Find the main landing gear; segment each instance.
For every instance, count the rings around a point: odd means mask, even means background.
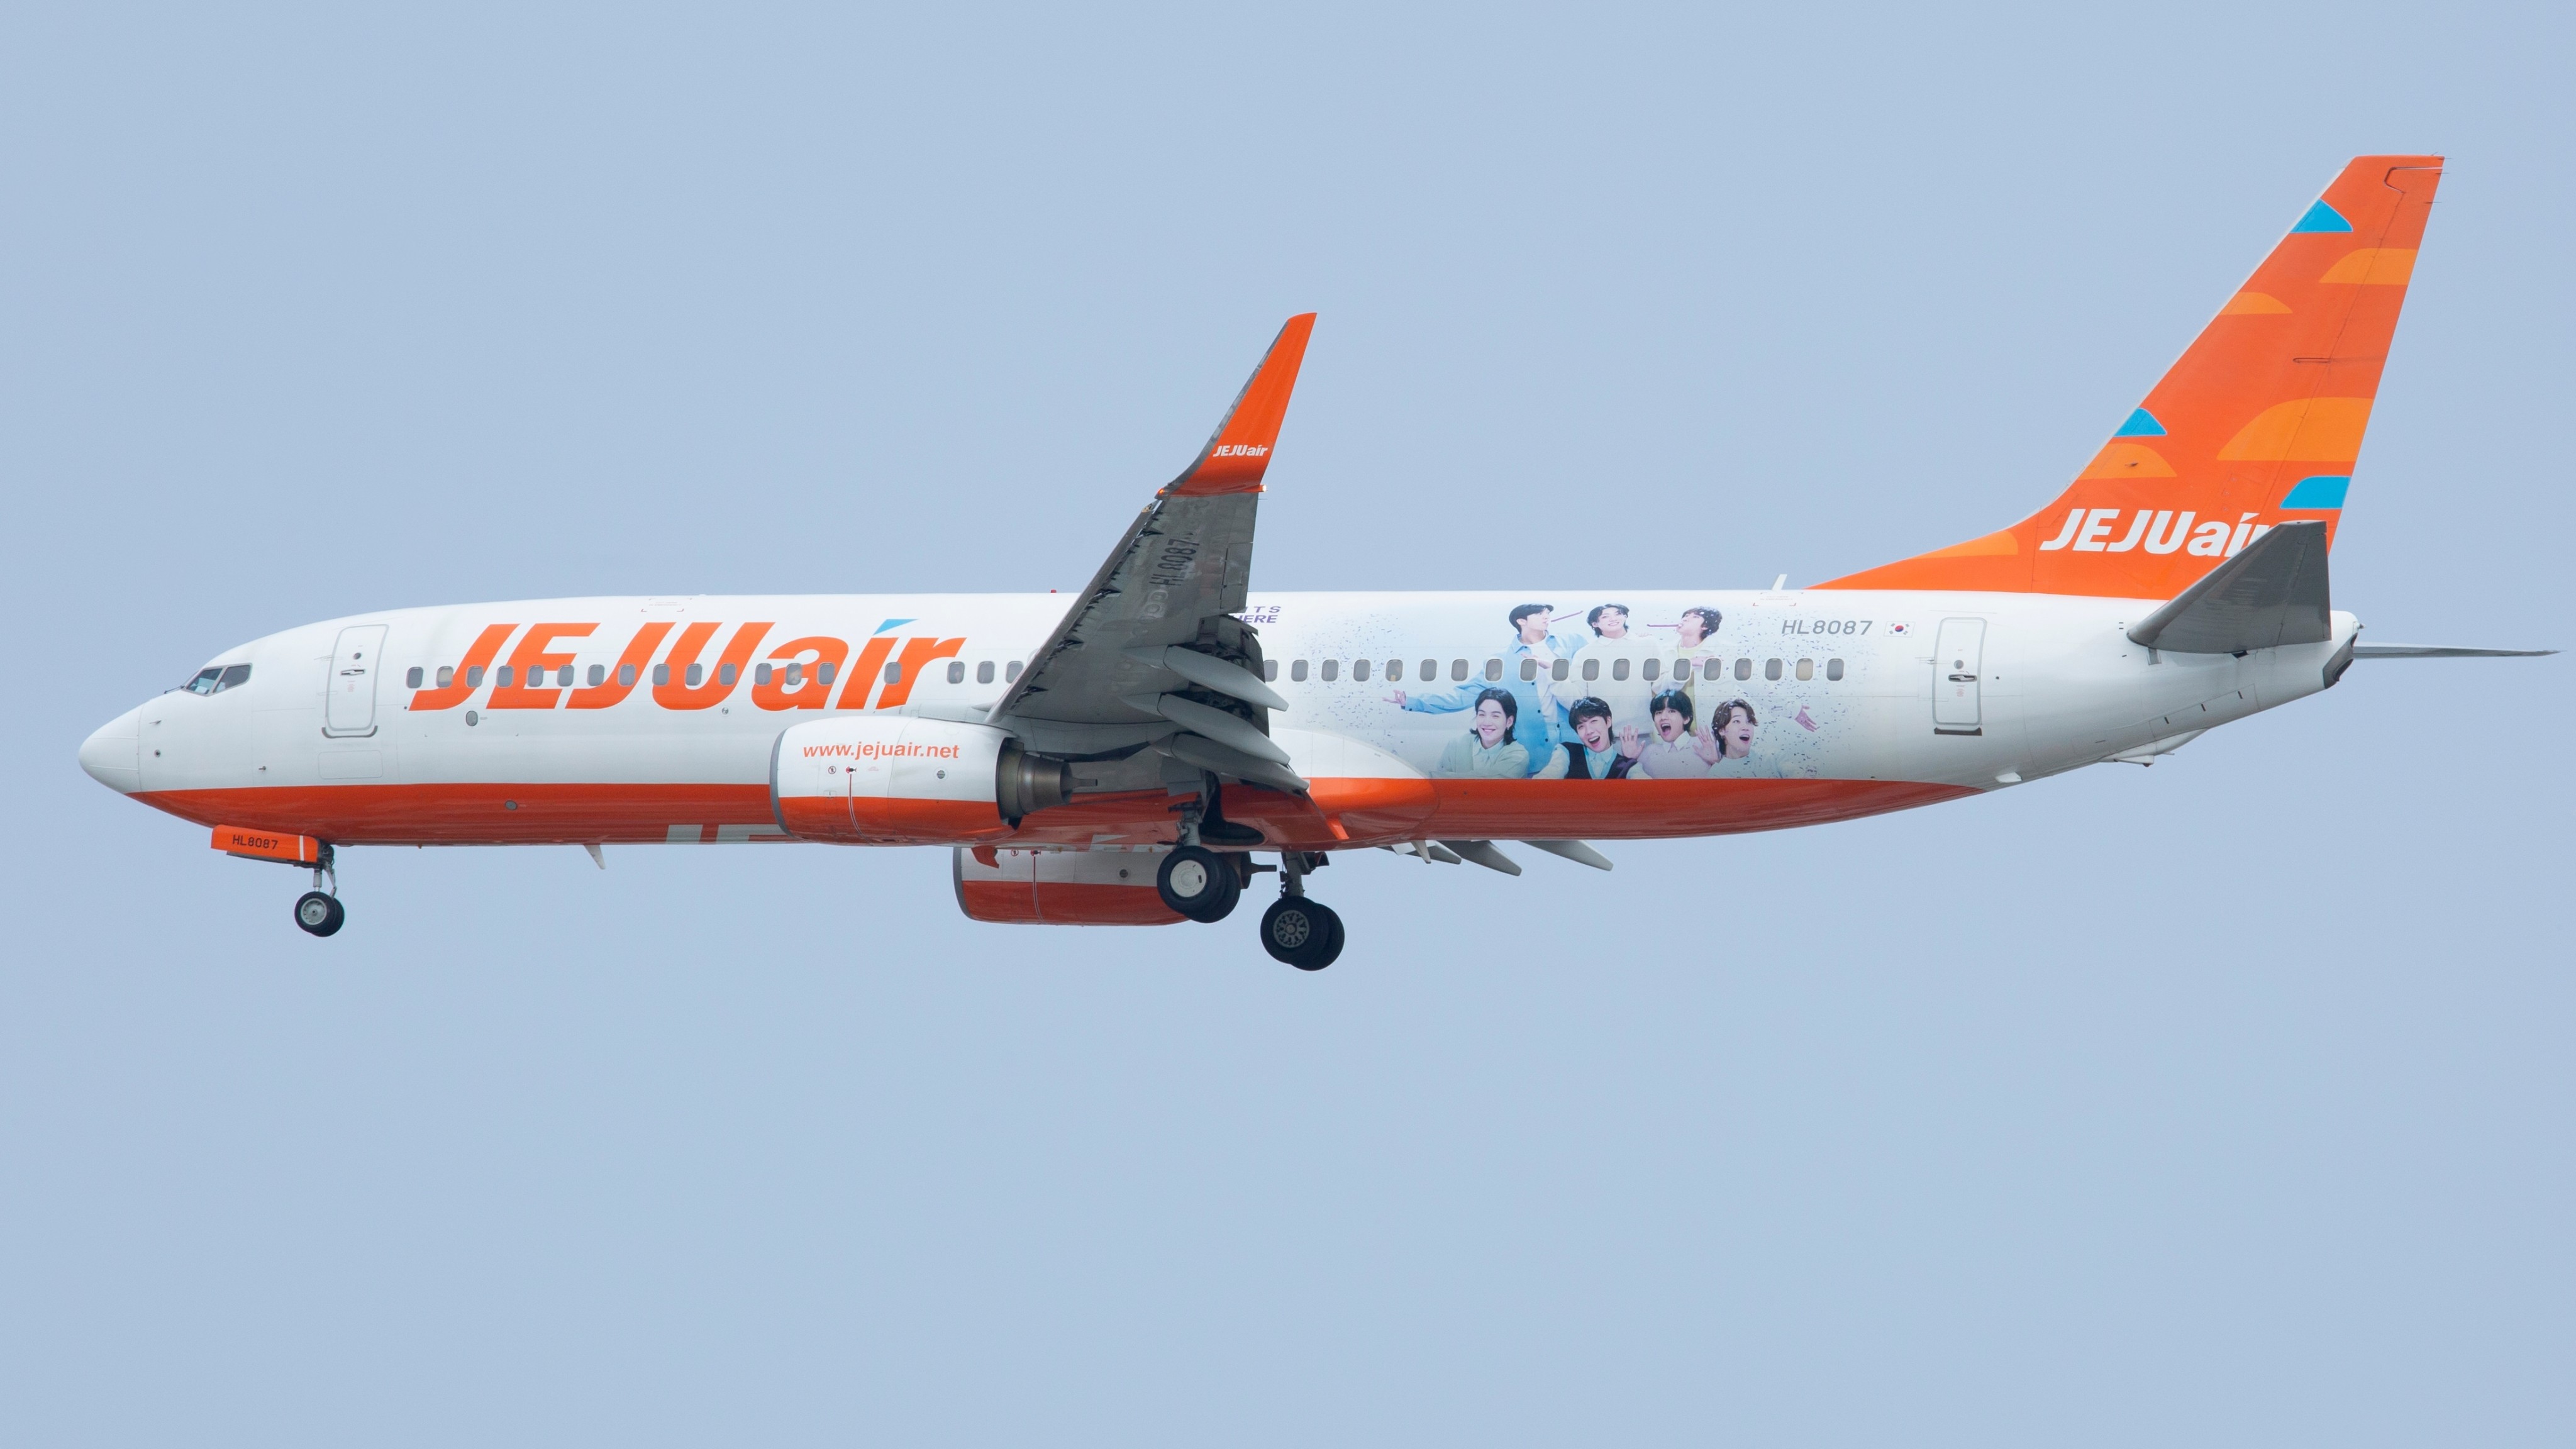
[[[1263,947],[1275,959],[1305,971],[1320,971],[1337,960],[1345,941],[1343,922],[1334,910],[1304,896],[1304,876],[1327,862],[1324,855],[1297,851],[1281,852],[1282,895],[1264,913],[1259,927]]]
[[[1291,851],[1283,853],[1281,897],[1262,913],[1259,932],[1263,946],[1273,958],[1306,971],[1322,970],[1336,960],[1344,943],[1344,929],[1337,912],[1304,896],[1303,875],[1324,861],[1320,855]],[[1191,920],[1212,924],[1235,910],[1251,868],[1247,857],[1239,853],[1218,853],[1197,845],[1183,845],[1166,856],[1157,874],[1157,890],[1166,907]]]
[[[1254,866],[1243,851],[1212,851],[1200,842],[1208,838],[1231,844],[1233,839],[1209,831],[1232,829],[1258,840],[1258,833],[1203,819],[1195,808],[1183,811],[1182,842],[1165,856],[1155,878],[1158,895],[1168,908],[1187,919],[1204,923],[1220,921],[1234,910],[1254,871],[1271,869]],[[1344,928],[1336,911],[1305,897],[1304,876],[1327,863],[1325,854],[1290,850],[1280,852],[1281,897],[1262,913],[1259,931],[1263,947],[1274,959],[1306,971],[1320,971],[1337,960],[1344,943]]]
[[[1157,873],[1157,890],[1165,906],[1186,918],[1203,923],[1215,923],[1230,914],[1239,900],[1242,885],[1237,860],[1194,844],[1180,846],[1166,856]]]

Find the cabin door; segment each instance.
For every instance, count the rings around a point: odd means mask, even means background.
[[[378,624],[346,627],[340,632],[330,667],[324,734],[335,737],[360,737],[374,734],[377,682],[381,669],[381,650],[389,626]]]
[[[1975,618],[1953,618],[1942,621],[1937,636],[1933,714],[1935,733],[1981,735],[1981,699],[1982,645],[1986,621]]]

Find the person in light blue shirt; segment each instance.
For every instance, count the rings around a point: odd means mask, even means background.
[[[1521,659],[1534,659],[1537,675],[1544,679],[1555,660],[1570,658],[1576,646],[1551,636],[1552,604],[1535,603],[1518,606],[1508,616],[1516,637],[1503,654],[1504,670],[1500,686],[1511,694],[1517,707],[1513,735],[1525,748],[1528,774],[1545,767],[1561,734],[1567,731],[1563,707],[1552,703],[1541,691],[1538,681],[1522,679]],[[1387,700],[1410,712],[1445,713],[1472,710],[1481,694],[1492,685],[1482,680],[1470,680],[1447,689],[1421,692],[1391,691]]]

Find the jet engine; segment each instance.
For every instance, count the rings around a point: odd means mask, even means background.
[[[1164,925],[1184,920],[1162,902],[1154,881],[1168,847],[1131,850],[1056,851],[958,848],[954,852],[954,880],[959,907],[969,918],[989,922],[1060,925]]]
[[[770,779],[774,815],[782,829],[801,839],[848,844],[951,844],[1006,838],[1028,813],[1065,804],[1073,789],[1070,764],[1026,753],[1008,733],[995,727],[894,715],[859,715],[813,721],[784,730],[773,745]]]

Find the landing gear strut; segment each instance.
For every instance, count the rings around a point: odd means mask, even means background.
[[[1281,852],[1282,895],[1264,913],[1259,927],[1263,946],[1274,959],[1306,971],[1322,971],[1338,958],[1346,936],[1337,912],[1304,896],[1303,878],[1312,868],[1323,863],[1323,857],[1296,851]]]
[[[345,921],[345,909],[336,896],[336,878],[335,857],[331,845],[321,844],[318,857],[312,864],[313,888],[299,897],[294,906],[294,918],[301,929],[316,937],[328,937],[340,930]],[[330,891],[323,890],[326,874],[329,878]]]

